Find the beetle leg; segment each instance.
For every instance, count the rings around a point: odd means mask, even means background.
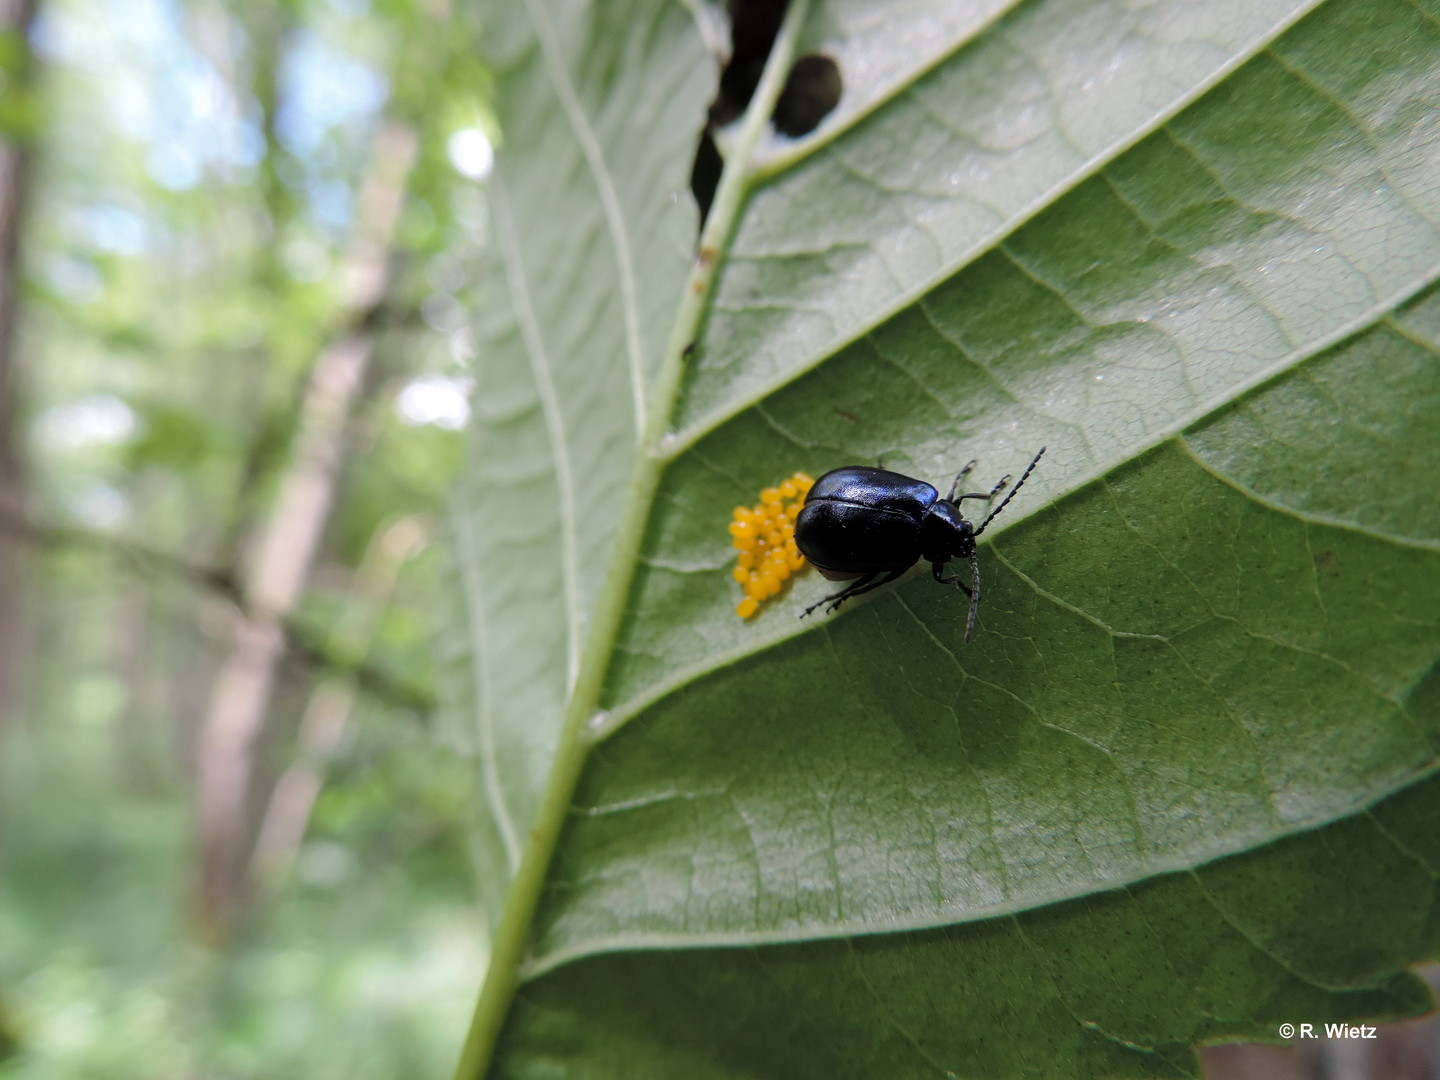
[[[800,618],[805,618],[818,608],[828,603],[833,605],[830,610],[832,611],[851,596],[856,594],[857,590],[869,585],[877,577],[879,573],[871,573],[854,581],[843,590],[825,597],[808,607],[801,613]]]
[[[941,584],[957,584],[961,590],[966,592],[968,597],[972,590],[963,582],[959,574],[946,576],[944,574],[945,563],[939,562],[932,562],[932,572],[935,580]]]
[[[880,572],[873,573],[860,578],[845,589],[824,598],[806,608],[800,617],[804,618],[817,608],[828,604],[828,611],[834,613],[847,599],[871,591],[897,579],[905,573],[905,568],[887,573],[882,577]]]
[[[973,499],[991,501],[1002,490],[1006,487],[1011,478],[1011,474],[1007,474],[987,493],[969,493],[961,495],[957,498],[952,496],[949,501],[956,505],[966,499]]]
[[[945,500],[952,503],[956,502],[956,493],[961,482],[978,463],[973,459],[961,468],[962,469],[955,478],[949,493]]]
[[[845,591],[842,596],[836,598],[831,604],[829,610],[833,612],[838,609],[843,600],[874,590],[900,578],[910,568],[906,567],[886,573],[877,580],[863,579]]]

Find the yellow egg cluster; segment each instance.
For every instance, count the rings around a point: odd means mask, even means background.
[[[759,503],[753,507],[736,506],[729,528],[733,544],[738,551],[738,560],[732,576],[744,587],[745,597],[735,609],[740,618],[749,618],[757,612],[762,601],[780,592],[785,581],[807,564],[794,541],[794,522],[814,481],[805,473],[797,472],[775,487],[762,489]]]

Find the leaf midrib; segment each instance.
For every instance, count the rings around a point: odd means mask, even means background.
[[[488,1072],[529,954],[535,915],[580,776],[594,743],[587,724],[601,698],[644,534],[666,459],[657,451],[676,401],[683,364],[714,283],[715,256],[729,238],[744,195],[744,163],[777,101],[802,20],[808,9],[808,0],[791,0],[740,129],[741,156],[725,166],[701,237],[701,254],[693,261],[655,382],[653,399],[657,406],[644,432],[611,553],[575,676],[571,681],[558,739],[520,863],[510,880],[503,908],[491,940],[491,957],[457,1067],[458,1079],[477,1078]]]

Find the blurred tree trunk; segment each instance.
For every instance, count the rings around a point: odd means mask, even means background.
[[[280,479],[279,491],[269,515],[252,531],[241,579],[242,606],[235,614],[228,646],[213,683],[197,746],[198,878],[193,906],[201,939],[218,944],[228,939],[252,886],[246,871],[251,841],[251,792],[255,761],[285,643],[284,623],[296,607],[330,513],[340,473],[349,418],[362,387],[389,285],[388,256],[417,141],[411,128],[391,122],[377,132],[359,199],[351,248],[342,271],[348,286],[347,321],[315,360],[296,424],[290,460]]]
[[[357,684],[352,674],[330,672],[321,676],[312,692],[299,728],[295,758],[274,786],[254,847],[250,870],[257,885],[272,897],[286,882],[306,834],[314,805],[323,787],[327,771],[344,740],[356,702]],[[376,531],[348,589],[347,607],[337,620],[330,643],[333,654],[360,661],[369,650],[404,565],[427,543],[425,525],[409,516]]]
[[[26,489],[19,407],[20,383],[17,356],[17,321],[19,312],[20,236],[24,224],[32,159],[31,128],[28,120],[34,83],[34,64],[28,36],[37,12],[38,0],[0,0],[0,34],[17,42],[14,60],[0,71],[0,93],[8,99],[0,132],[0,516],[17,519],[23,515]],[[0,727],[18,700],[23,662],[24,577],[22,541],[8,530],[0,530]]]

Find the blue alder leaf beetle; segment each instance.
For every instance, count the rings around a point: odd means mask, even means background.
[[[832,613],[847,600],[894,581],[922,558],[931,563],[934,579],[941,584],[956,584],[971,597],[964,641],[971,639],[981,592],[976,539],[1019,491],[1047,449],[1042,447],[1005,499],[976,527],[962,516],[959,503],[967,499],[991,501],[1010,481],[1008,473],[987,493],[973,492],[957,495],[960,483],[976,464],[972,460],[957,475],[948,495],[941,500],[937,489],[926,482],[876,467],[847,466],[825,473],[813,484],[795,522],[794,537],[800,552],[830,580],[852,580],[848,586],[805,609],[802,618],[825,604]],[[967,587],[958,575],[944,576],[946,564],[952,559],[970,560],[972,581]]]

